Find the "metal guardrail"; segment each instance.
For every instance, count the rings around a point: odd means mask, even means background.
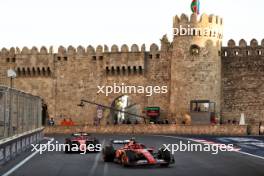
[[[40,97],[36,96],[14,89],[9,88],[4,86],[0,86],[0,139],[4,139],[23,133],[37,129],[41,127],[42,113],[42,101]]]

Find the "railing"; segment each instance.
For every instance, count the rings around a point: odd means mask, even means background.
[[[7,138],[40,128],[41,127],[42,111],[42,101],[40,97],[35,96],[13,89],[4,86],[0,86],[0,139],[4,139]]]

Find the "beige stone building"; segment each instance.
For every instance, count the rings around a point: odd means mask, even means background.
[[[26,47],[21,49],[17,48],[2,49],[0,56],[0,84],[10,85],[6,73],[8,68],[16,69],[17,77],[14,82],[15,88],[41,96],[47,106],[49,117],[54,117],[58,124],[64,118],[72,118],[77,124],[92,124],[97,114],[97,107],[93,105],[88,105],[82,108],[77,106],[82,98],[90,101],[109,106],[116,107],[117,102],[123,95],[127,96],[127,106],[125,110],[130,108],[131,112],[144,116],[144,107],[161,107],[160,117],[180,122],[183,114],[190,111],[190,100],[209,100],[215,103],[216,116],[226,120],[239,119],[241,113],[245,113],[247,120],[252,119],[256,121],[264,120],[264,40],[259,46],[256,40],[252,40],[249,47],[243,39],[237,47],[234,41],[230,40],[227,47],[222,47],[222,38],[223,20],[217,16],[204,14],[199,17],[195,14],[188,16],[183,14],[173,18],[173,26],[174,30],[173,41],[169,41],[166,36],[162,37],[160,44],[152,44],[149,49],[135,44],[130,47],[126,45],[119,47],[115,45],[111,46],[84,47],[80,46],[76,48],[70,46],[65,49],[62,45],[56,52],[51,48],[42,47],[39,49],[35,47],[30,49]],[[108,95],[98,92],[98,86],[111,86],[115,84],[128,86],[157,87],[167,87],[167,91],[160,93],[154,93],[150,97],[147,92],[125,94],[121,93],[112,93]],[[116,113],[105,110],[103,114],[103,123],[113,123]]]

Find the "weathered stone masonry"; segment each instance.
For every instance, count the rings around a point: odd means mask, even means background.
[[[19,76],[15,80],[15,87],[42,97],[48,106],[49,115],[60,121],[60,116],[70,117],[76,122],[81,124],[86,123],[92,124],[96,111],[95,106],[86,106],[82,109],[76,105],[84,98],[107,105],[111,105],[112,101],[122,95],[112,94],[107,97],[103,94],[97,94],[97,86],[120,84],[149,86],[147,85],[162,86],[168,86],[168,94],[155,94],[150,97],[140,94],[130,94],[133,102],[138,103],[142,109],[147,106],[159,106],[162,110],[162,117],[177,119],[188,110],[190,100],[199,99],[206,99],[216,102],[218,115],[226,119],[239,118],[241,113],[245,113],[248,118],[259,120],[264,120],[264,41],[259,46],[254,39],[248,47],[243,39],[237,47],[231,39],[226,47],[222,47],[222,36],[211,34],[204,36],[199,35],[192,36],[174,36],[172,43],[164,36],[161,40],[161,47],[153,43],[148,50],[144,46],[132,45],[130,49],[126,44],[119,49],[115,44],[110,49],[106,46],[86,47],[80,46],[76,48],[69,46],[68,48],[60,47],[56,53],[52,48],[47,49],[46,47],[28,49],[26,46],[22,50],[18,48],[2,49],[0,56],[0,84],[10,85],[6,75],[7,68],[14,68]],[[197,27],[214,27],[222,30],[223,22],[221,18],[213,15],[202,15],[199,20],[194,13],[190,18],[186,14],[174,17],[173,28],[179,25]],[[191,53],[191,47],[198,47],[199,51],[197,55]]]
[[[233,40],[228,41],[228,47],[223,47],[222,51],[223,79],[222,77],[223,87],[222,91],[223,93],[222,101],[223,107],[222,112],[223,116],[230,119],[239,116],[243,111],[247,117],[251,117],[255,121],[257,122],[264,119],[264,41],[263,39],[261,45],[258,44],[257,40],[253,39],[250,43],[250,45],[247,45],[246,41],[242,39],[237,46]]]

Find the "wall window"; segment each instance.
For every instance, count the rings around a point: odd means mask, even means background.
[[[110,72],[110,71],[109,67],[106,67],[106,74],[109,74]]]
[[[198,56],[200,53],[200,47],[197,45],[192,45],[190,48],[190,54],[193,56]]]
[[[139,73],[142,74],[143,72],[142,66],[139,66]]]
[[[117,69],[117,73],[119,76],[120,72],[120,67],[118,65]]]
[[[113,66],[111,69],[111,74],[115,74],[115,70]]]
[[[131,74],[131,68],[132,67],[128,66],[128,74]]]
[[[125,74],[126,70],[124,65],[122,68],[122,73]]]
[[[152,59],[152,54],[151,55],[150,53],[149,58]]]

